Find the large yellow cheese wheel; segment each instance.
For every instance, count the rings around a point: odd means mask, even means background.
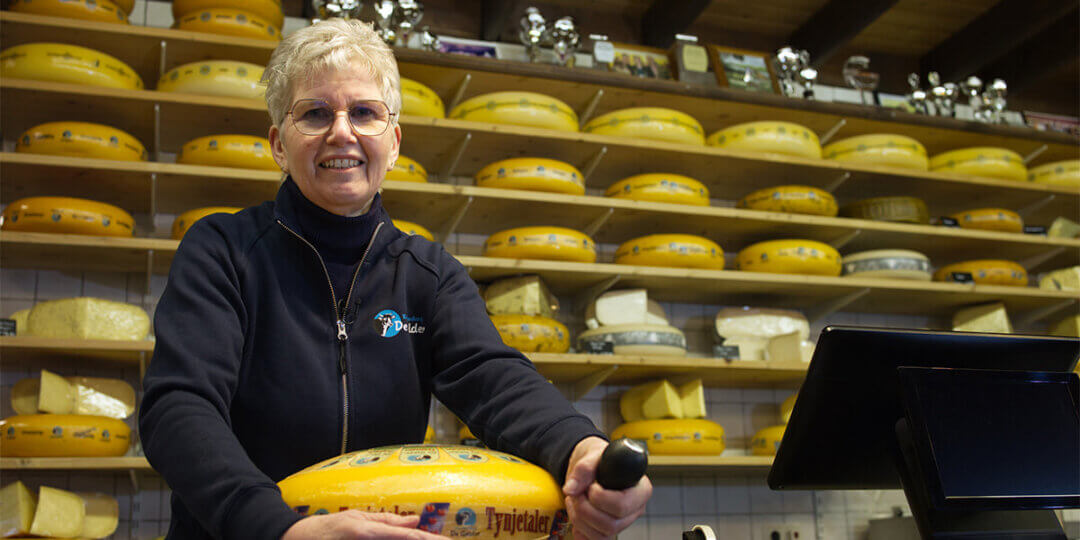
[[[1030,169],[1028,173],[1028,180],[1032,182],[1071,187],[1080,187],[1080,159],[1076,160],[1068,160],[1049,163]]]
[[[101,22],[124,24],[129,24],[127,13],[111,0],[14,0],[9,7],[10,11]]]
[[[1028,276],[1024,267],[1013,261],[1003,260],[982,259],[959,262],[945,266],[937,270],[934,275],[934,281],[953,281],[952,273],[970,273],[976,284],[986,285],[1027,286],[1028,282]]]
[[[708,137],[707,144],[729,149],[783,154],[811,158],[821,158],[822,152],[818,137],[814,132],[803,126],[788,122],[760,121],[735,125],[716,132]]]
[[[780,407],[780,415],[782,423],[787,424],[789,421],[794,407],[797,400],[798,395],[797,393],[790,396],[783,401]]]
[[[176,21],[176,28],[182,30],[265,40],[280,41],[282,37],[279,29],[264,19],[250,12],[234,9],[217,7],[199,10],[184,15]]]
[[[248,12],[268,22],[280,31],[283,27],[284,17],[280,0],[173,0],[172,5],[172,12],[174,20],[178,20],[190,13],[212,8],[227,8],[240,10]]]
[[[418,235],[430,241],[434,241],[434,236],[429,230],[422,226],[412,222],[401,220],[392,220],[393,225],[398,229],[409,235]]]
[[[507,314],[490,315],[493,323],[506,344],[523,352],[541,352],[562,353],[567,351],[570,345],[569,332],[565,325],[554,319],[537,315]]]
[[[114,457],[126,454],[130,441],[130,428],[121,420],[101,416],[79,415],[38,414],[34,415],[16,415],[0,421],[0,455],[7,457]]]
[[[616,428],[611,435],[612,439],[624,437],[646,441],[649,453],[653,455],[717,455],[722,453],[725,447],[724,429],[714,422],[702,419],[658,419],[624,423]]]
[[[16,142],[15,152],[129,161],[146,160],[146,152],[143,144],[130,134],[107,125],[83,122],[51,122],[32,127],[23,133]]]
[[[180,240],[195,222],[209,215],[220,213],[227,213],[234,214],[244,209],[239,207],[211,206],[213,207],[205,207],[189,210],[177,216],[174,220],[171,231],[172,238],[176,240]]]
[[[158,80],[157,91],[254,99],[263,97],[265,87],[259,83],[264,70],[263,66],[245,62],[222,60],[208,60],[181,65],[167,72]]]
[[[280,169],[272,155],[268,139],[261,137],[245,135],[224,134],[204,136],[184,143],[176,159],[177,163],[185,164],[280,171]]]
[[[619,181],[607,188],[604,196],[623,199],[693,205],[698,206],[706,206],[710,205],[709,192],[705,185],[695,179],[682,175],[667,173],[648,173],[629,177]]]
[[[753,455],[762,456],[774,456],[777,452],[783,437],[787,425],[778,425],[765,428],[757,432],[752,439],[751,444],[751,451]]]
[[[929,162],[930,171],[962,174],[981,177],[999,178],[1008,180],[1023,181],[1027,179],[1027,170],[1020,155],[1008,149],[992,147],[971,147],[945,152],[932,157]]]
[[[980,208],[957,213],[951,216],[963,228],[1008,232],[1022,233],[1024,226],[1022,217],[1014,211],[1000,208]]]
[[[904,279],[927,281],[931,279],[930,261],[924,254],[909,250],[871,250],[852,254],[843,257],[842,262],[844,276],[863,278]]]
[[[434,90],[414,80],[403,77],[401,79],[402,108],[401,113],[405,115],[409,115],[442,118],[446,117],[444,103]]]
[[[386,174],[385,179],[388,180],[410,182],[424,183],[428,182],[428,172],[417,162],[400,154],[391,171]]]
[[[134,7],[135,0],[115,0],[114,3],[129,16],[132,14]]]
[[[685,336],[679,329],[667,325],[645,324],[617,324],[613,325],[604,325],[597,328],[587,330],[578,336],[579,347],[586,351],[602,349],[610,344],[612,353],[620,355],[642,355],[685,356],[687,347]]]
[[[581,172],[571,164],[551,159],[539,158],[512,158],[491,163],[480,170],[475,176],[476,186],[583,195],[585,191],[584,180]]]
[[[841,257],[835,249],[827,244],[811,240],[799,239],[795,240],[776,240],[757,243],[741,250],[736,258],[736,265],[739,270],[757,272],[839,276],[841,272]]]
[[[570,525],[563,507],[563,496],[560,487],[546,471],[519,458],[492,450],[456,445],[409,445],[400,447],[382,447],[350,453],[316,464],[286,478],[278,483],[284,502],[302,516],[352,510],[421,516],[420,527],[429,532],[452,537],[465,537],[485,540],[497,538],[525,540],[552,535],[562,538],[569,535]]]
[[[766,211],[829,216],[836,216],[838,212],[836,200],[829,192],[809,186],[795,185],[786,185],[767,188],[755,191],[738,200],[737,207]]]
[[[29,197],[12,202],[5,208],[3,229],[8,231],[37,232],[102,236],[132,237],[134,232],[135,222],[132,216],[121,208],[105,203],[84,199],[64,197]]]
[[[143,81],[131,67],[118,59],[102,52],[80,46],[57,43],[28,43],[7,48],[0,55],[0,77],[86,85],[122,89],[143,89]]]
[[[689,115],[673,109],[654,107],[637,107],[618,110],[601,115],[589,121],[583,128],[584,132],[600,135],[609,135],[693,145],[704,145],[704,129],[698,121]]]
[[[682,234],[655,234],[632,239],[620,245],[615,254],[615,264],[647,266],[680,267],[719,270],[724,268],[724,252],[718,244],[704,237]]]
[[[875,165],[927,171],[929,163],[925,147],[916,140],[906,136],[891,134],[873,134],[848,138],[828,144],[822,150],[824,158],[841,162]]]
[[[501,231],[490,236],[484,241],[483,256],[523,259],[542,259],[581,262],[596,262],[596,246],[594,240],[582,233],[569,228],[539,226],[517,228]]]
[[[461,103],[450,112],[449,117],[454,119],[525,126],[566,131],[578,131],[578,116],[567,104],[553,97],[531,92],[511,92],[507,91],[485,94],[473,97]]]
[[[846,217],[879,221],[925,224],[929,223],[929,213],[926,203],[918,198],[902,196],[894,197],[879,197],[861,200],[842,208],[840,214]]]

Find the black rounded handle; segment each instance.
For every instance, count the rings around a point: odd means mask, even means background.
[[[648,452],[644,441],[622,438],[610,443],[603,453],[596,471],[596,481],[604,488],[610,490],[624,490],[637,484],[646,471],[648,463]]]

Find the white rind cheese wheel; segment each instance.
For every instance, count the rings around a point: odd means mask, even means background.
[[[393,169],[386,174],[385,180],[424,183],[428,182],[428,173],[419,163],[407,157],[400,155],[394,165]]]
[[[775,456],[781,443],[786,428],[786,424],[764,428],[757,432],[751,441],[751,449],[752,455],[759,456]]]
[[[491,163],[479,171],[475,176],[476,186],[485,187],[583,195],[585,191],[583,175],[577,168],[568,163],[551,159],[539,158],[512,158]]]
[[[615,198],[643,201],[659,202],[700,206],[710,206],[709,192],[705,185],[695,179],[682,175],[666,173],[648,173],[629,177],[619,181],[607,188],[604,196]]]
[[[119,6],[110,0],[14,0],[9,7],[10,11],[26,13],[110,23],[129,24],[127,13]]]
[[[268,22],[279,31],[283,28],[284,16],[280,0],[173,0],[172,5],[172,12],[174,20],[178,20],[193,12],[214,8],[223,8],[241,10],[252,14]]]
[[[965,211],[949,216],[957,221],[961,228],[1003,232],[1022,233],[1024,226],[1022,217],[1017,213],[1010,210],[999,208],[983,208]]]
[[[580,232],[567,228],[538,226],[540,227],[524,227],[506,230],[493,234],[484,241],[483,256],[521,259],[537,259],[579,262],[596,262],[596,244],[591,238]]]
[[[143,89],[143,81],[131,67],[118,59],[100,51],[74,45],[55,43],[28,43],[7,48],[0,55],[0,77],[85,85],[121,89]]]
[[[418,235],[430,241],[434,242],[434,236],[429,230],[422,226],[412,222],[401,220],[392,220],[393,225],[398,229],[409,235]]]
[[[0,421],[0,437],[2,441],[4,457],[116,457],[126,454],[130,441],[130,428],[121,420],[99,416],[58,414],[40,414],[36,415],[16,415]]]
[[[811,240],[778,240],[756,243],[740,251],[736,258],[736,268],[742,271],[812,275],[837,276],[841,275],[841,257],[835,249],[827,244]]]
[[[1028,283],[1028,276],[1024,267],[1012,261],[984,259],[959,262],[945,266],[937,270],[934,275],[934,281],[954,281],[952,273],[969,273],[976,284],[985,285],[997,285],[1025,287]]]
[[[583,350],[597,350],[607,343],[612,343],[613,353],[619,355],[647,355],[686,356],[686,340],[684,334],[678,329],[670,326],[637,324],[603,326],[583,332],[578,338],[579,348]]]
[[[896,196],[898,197],[879,197],[861,200],[842,208],[840,212],[842,216],[868,220],[892,222],[902,222],[920,224],[929,224],[929,213],[926,203],[919,199],[912,197]]]
[[[986,147],[975,147],[955,150],[936,155],[930,159],[929,166],[930,171],[961,174],[979,177],[998,178],[1007,180],[1022,181],[1027,180],[1028,173],[1021,156],[1015,152],[1004,148]]]
[[[661,419],[630,422],[619,426],[611,434],[612,439],[624,437],[645,441],[650,455],[720,455],[725,447],[724,430],[719,424],[705,419]]]
[[[811,186],[793,185],[786,185],[767,188],[755,191],[738,200],[737,207],[763,211],[816,215],[832,217],[837,215],[838,209],[835,198],[828,192]]]
[[[461,103],[452,110],[448,116],[452,119],[523,126],[574,132],[578,132],[578,116],[566,103],[552,97],[532,92],[511,92],[507,91],[485,94],[473,97]]]
[[[766,339],[797,332],[801,340],[808,339],[810,332],[809,322],[803,314],[797,311],[769,308],[758,308],[745,306],[719,309],[715,317],[715,330],[717,336],[723,338],[746,337]]]
[[[121,130],[103,124],[61,121],[42,124],[33,127],[24,132],[16,142],[16,152],[126,161],[137,161],[146,160],[146,151],[141,142],[131,135]]]
[[[157,91],[251,99],[261,99],[266,88],[259,83],[264,71],[263,66],[245,62],[222,60],[208,60],[181,65],[167,72],[158,80]]]
[[[176,159],[177,163],[195,165],[280,171],[280,169],[271,152],[269,140],[265,138],[246,135],[224,134],[199,137],[183,144]]]
[[[401,82],[402,106],[401,114],[408,115],[441,118],[446,116],[444,103],[434,90],[414,80],[402,77]]]
[[[843,276],[863,278],[888,279],[904,279],[924,281],[930,281],[932,276],[930,261],[925,255],[914,251],[906,250],[872,250],[852,254],[842,257]]]
[[[562,353],[568,351],[570,344],[569,331],[563,324],[553,319],[538,315],[500,314],[490,316],[504,343],[523,352],[533,352]]]
[[[25,232],[42,232],[60,234],[76,234],[98,236],[130,237],[134,235],[135,222],[133,217],[121,208],[105,203],[83,199],[64,197],[30,197],[12,202],[4,210],[3,230]]]
[[[282,37],[279,29],[264,19],[250,12],[227,8],[209,8],[188,13],[177,20],[176,27],[181,30],[274,41],[280,41]]]
[[[639,107],[618,110],[601,115],[589,121],[581,130],[585,132],[598,135],[618,136],[700,146],[704,144],[704,129],[698,121],[689,115],[673,109],[654,107]]]
[[[720,246],[707,238],[692,235],[676,234],[658,234],[636,238],[626,242],[619,246],[615,254],[615,264],[692,268],[716,270],[722,270],[724,266],[724,254]]]
[[[828,144],[823,149],[823,157],[834,161],[852,163],[893,167],[926,171],[930,165],[925,147],[916,140],[906,136],[891,134],[873,134],[848,138]]]
[[[39,302],[31,310],[27,322],[30,333],[34,336],[67,339],[141,340],[147,336],[150,326],[149,316],[141,307],[131,304],[88,297],[77,297]]]
[[[189,210],[177,216],[174,220],[171,231],[171,237],[176,240],[180,240],[193,225],[200,219],[212,214],[223,213],[235,214],[243,209],[239,207],[231,207],[215,206],[213,207],[205,207]]]
[[[1028,181],[1058,186],[1075,187],[1080,187],[1080,160],[1066,160],[1042,165],[1029,170],[1028,175]]]
[[[822,152],[818,137],[814,132],[803,126],[788,122],[760,121],[735,125],[716,132],[708,137],[707,144],[727,149],[780,154],[817,159],[821,158]]]

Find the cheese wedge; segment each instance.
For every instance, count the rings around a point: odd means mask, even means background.
[[[605,292],[594,301],[596,319],[600,325],[635,324],[645,324],[648,305],[647,291],[643,289],[626,289]]]
[[[695,379],[678,387],[678,391],[682,406],[683,418],[704,418],[707,416],[704,387],[701,379]]]
[[[34,535],[61,538],[70,538],[78,536],[82,531],[86,512],[84,500],[76,494],[66,491],[45,486],[41,486],[39,490],[38,503],[30,529],[30,533]]]
[[[29,534],[37,503],[35,496],[21,481],[15,481],[0,489],[0,536],[5,538],[20,535]]]
[[[1055,290],[1075,290],[1080,289],[1080,266],[1075,266],[1050,272],[1044,275],[1039,282],[1040,289]]]
[[[536,275],[527,275],[502,279],[491,283],[485,290],[483,296],[487,307],[488,313],[493,315],[506,314],[539,315],[553,319],[559,308],[558,299],[553,295],[540,277]]]
[[[797,311],[767,308],[756,308],[748,307],[726,308],[719,310],[715,318],[715,328],[717,336],[724,337],[738,337],[743,336],[761,338],[771,338],[790,333],[797,332],[801,340],[808,340],[810,332],[809,323],[803,314]]]
[[[674,386],[666,380],[661,380],[638,387],[642,395],[641,404],[641,414],[646,419],[673,418],[682,418],[683,415],[680,396]]]
[[[1012,333],[1013,329],[1003,303],[998,302],[961,309],[953,316],[953,331],[1000,333]]]
[[[1052,223],[1046,234],[1050,237],[1071,238],[1080,238],[1080,224],[1065,217],[1057,217]]]
[[[41,370],[38,402],[38,407],[41,411],[54,414],[70,414],[74,409],[76,392],[70,383],[62,377],[46,370]]]
[[[657,302],[648,298],[646,306],[645,323],[652,325],[669,325],[664,308]]]
[[[42,337],[88,339],[134,340],[144,339],[149,332],[150,322],[149,317],[143,309],[135,305],[87,297],[79,297],[41,302],[35,305],[28,318],[28,326],[31,334]]]
[[[12,407],[17,415],[38,414],[41,412],[38,406],[38,400],[40,389],[40,378],[24,378],[14,384],[11,391],[11,401]]]
[[[798,332],[791,333],[778,336],[769,339],[765,353],[765,360],[770,362],[781,363],[798,363],[802,361],[802,340]]]
[[[1080,337],[1080,314],[1067,317],[1055,323],[1051,329],[1051,335],[1066,337]]]
[[[93,415],[121,419],[129,417],[135,411],[135,391],[131,385],[119,379],[84,377],[67,377],[66,379],[74,393],[72,413],[83,415]],[[21,415],[45,413],[38,405],[41,386],[39,378],[27,378],[19,381],[12,387],[11,400],[14,411]]]
[[[29,335],[27,328],[27,321],[30,311],[29,307],[28,309],[19,310],[13,313],[9,318],[16,322],[16,335],[21,336]]]
[[[733,346],[738,347],[738,360],[746,360],[761,361],[765,360],[765,355],[769,340],[769,338],[745,336],[724,337],[723,346]]]
[[[83,538],[100,539],[108,537],[116,531],[119,520],[119,508],[117,499],[104,493],[77,493],[83,499],[85,508],[85,516],[82,529],[79,536]]]

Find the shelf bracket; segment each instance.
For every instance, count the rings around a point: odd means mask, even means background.
[[[583,177],[582,179],[583,183],[592,176],[602,159],[608,151],[607,147],[603,145],[581,168],[581,170]]]
[[[821,321],[861,298],[870,292],[870,288],[864,288],[838,298],[824,302],[806,313],[811,325],[816,324]]]
[[[593,389],[595,388],[619,369],[619,365],[612,365],[603,368],[577,380],[572,383],[573,393],[573,401],[580,399]]]
[[[153,128],[154,132],[153,137],[154,141],[154,161],[161,162],[161,108],[160,103],[154,103],[154,124]]]
[[[150,225],[149,230],[152,232],[156,232],[156,218],[158,211],[158,180],[157,173],[150,173]]]
[[[1029,257],[1019,262],[1020,265],[1030,272],[1031,269],[1037,267],[1041,264],[1059,255],[1065,251],[1065,247],[1057,247],[1041,254]]]
[[[579,126],[583,127],[592,117],[595,111],[595,110],[604,94],[604,90],[599,88],[579,115]]]
[[[451,100],[446,108],[446,112],[448,113],[461,102],[472,78],[471,73],[466,73],[456,87]]]
[[[614,210],[613,208],[607,208],[601,215],[596,218],[585,227],[583,228],[582,232],[591,238],[602,228],[613,214]]]
[[[457,146],[452,152],[451,157],[443,170],[442,176],[442,180],[447,183],[457,183],[455,182],[451,182],[452,175],[472,138],[472,133],[466,133],[459,142]]]
[[[1017,319],[1017,328],[1025,328],[1029,327],[1033,324],[1047,318],[1057,312],[1078,303],[1078,299],[1068,299],[1052,305],[1043,307],[1032,311]]]
[[[1056,194],[1050,194],[1018,210],[1017,213],[1025,217],[1031,213],[1036,211],[1048,205],[1056,198]]]
[[[474,200],[474,196],[468,196],[465,200],[443,228],[437,239],[441,243],[445,243],[449,237],[453,234],[464,217]]]
[[[1025,166],[1033,160],[1038,157],[1048,149],[1048,145],[1044,144],[1023,158]]]
[[[827,131],[819,138],[820,144],[823,147],[832,139],[841,128],[845,126],[847,122],[846,119],[840,119],[834,126]]]
[[[133,489],[133,493],[139,493],[139,486],[138,477],[135,469],[128,469],[129,478],[131,482]]]
[[[142,350],[139,354],[139,377],[140,381],[145,378],[147,363],[146,352]]]
[[[598,283],[591,286],[578,295],[576,304],[579,312],[584,313],[587,306],[591,301],[611,288],[621,280],[622,275],[615,275],[605,279]]]
[[[141,305],[145,310],[147,306],[147,300],[151,295],[151,280],[153,272],[154,260],[154,250],[150,248],[147,252],[145,274],[146,279],[144,293]]]
[[[835,192],[838,188],[848,181],[852,176],[850,172],[845,172],[836,179],[836,180],[824,188],[827,192],[831,193]]]
[[[829,242],[830,245],[836,249],[839,250],[849,243],[861,234],[861,229],[857,229],[850,232],[841,237],[836,239]]]
[[[167,51],[167,40],[160,40],[159,59],[159,71],[158,78],[164,75],[166,71]]]

